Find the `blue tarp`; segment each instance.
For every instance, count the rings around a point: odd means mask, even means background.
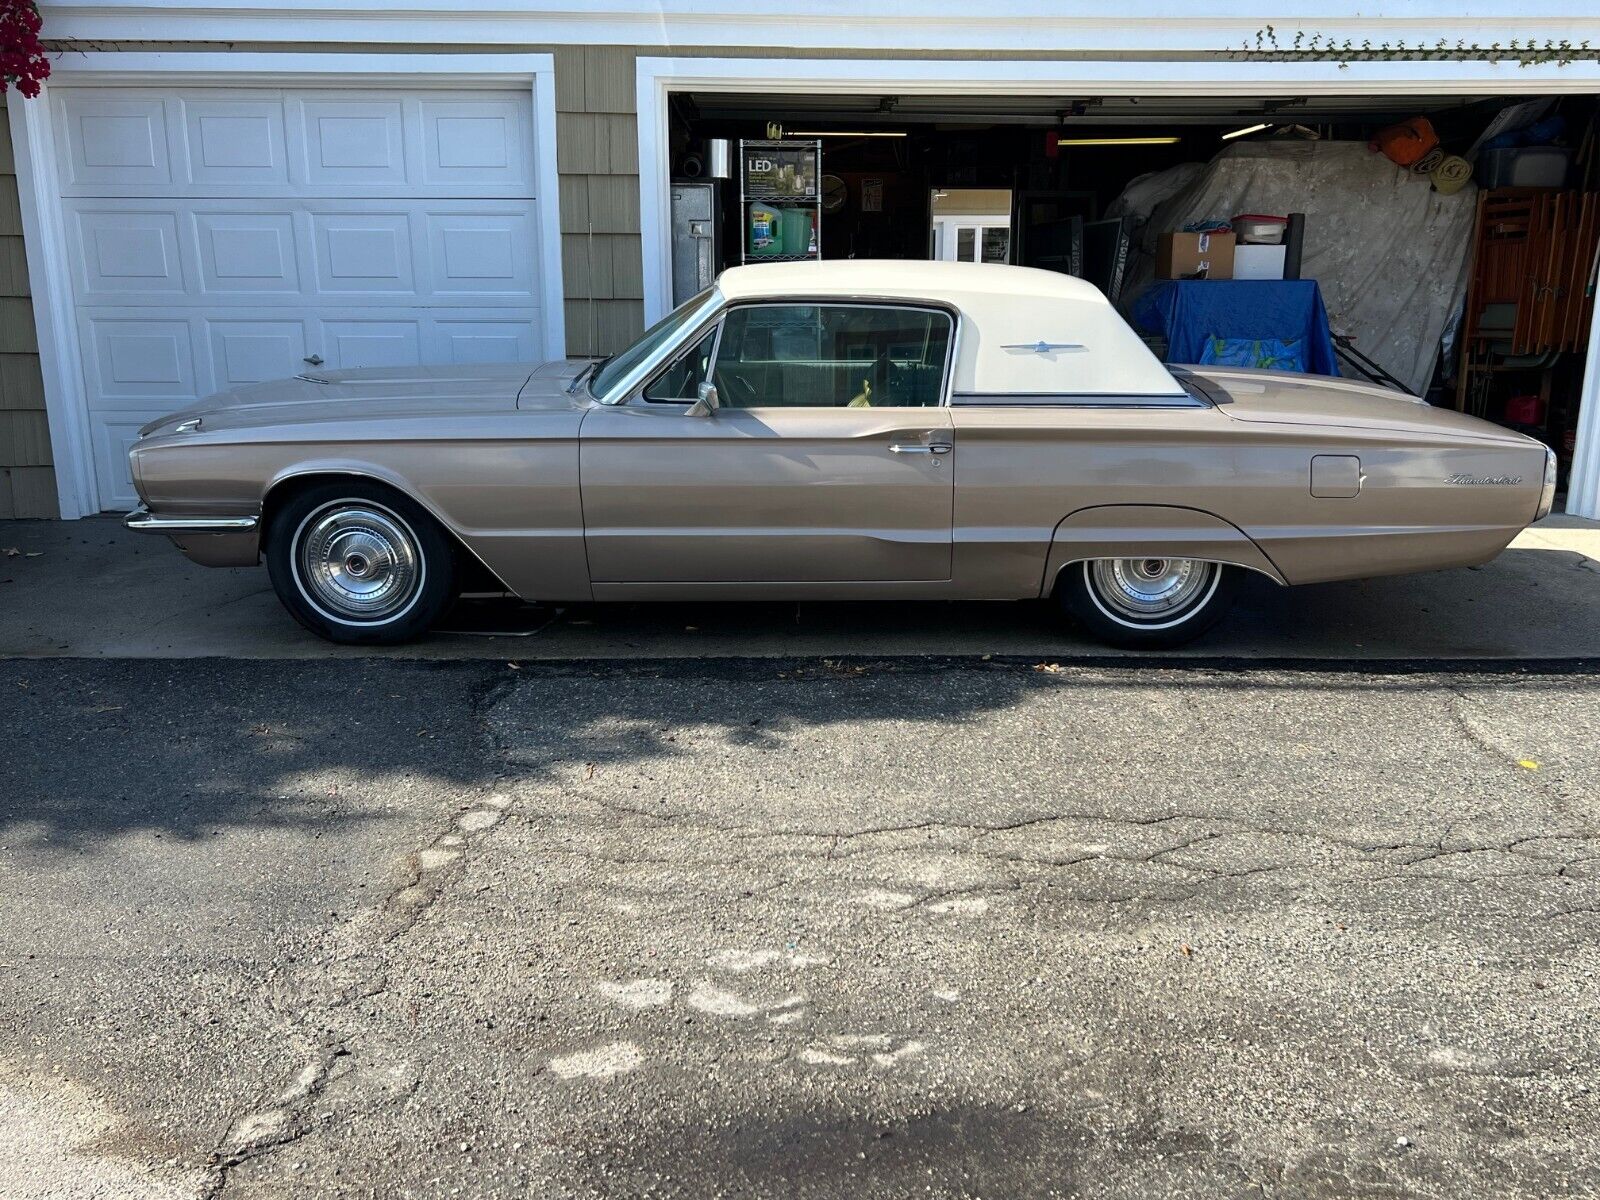
[[[1163,334],[1169,342],[1167,361],[1182,364],[1225,363],[1232,365],[1255,365],[1327,375],[1339,374],[1324,304],[1316,280],[1158,280],[1136,298],[1131,310],[1135,324],[1147,332]]]

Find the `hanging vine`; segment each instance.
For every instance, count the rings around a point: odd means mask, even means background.
[[[1264,58],[1280,61],[1333,61],[1345,69],[1353,62],[1380,61],[1463,61],[1514,62],[1521,67],[1549,64],[1564,67],[1577,60],[1600,60],[1600,51],[1586,40],[1576,44],[1563,40],[1510,39],[1505,45],[1497,41],[1486,47],[1459,39],[1452,44],[1446,39],[1411,44],[1401,39],[1374,44],[1367,38],[1358,43],[1350,39],[1338,40],[1320,33],[1297,30],[1287,44],[1280,41],[1274,26],[1268,25],[1256,32],[1253,39],[1229,54],[1235,58]]]
[[[12,86],[24,97],[33,98],[40,93],[42,81],[50,75],[50,66],[39,40],[42,20],[34,0],[0,0],[0,94]]]

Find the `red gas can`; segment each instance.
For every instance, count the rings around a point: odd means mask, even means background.
[[[1504,418],[1507,423],[1519,425],[1542,425],[1544,416],[1542,398],[1536,394],[1524,394],[1511,397],[1506,401]]]

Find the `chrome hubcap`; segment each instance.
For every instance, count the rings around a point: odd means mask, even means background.
[[[1091,564],[1092,581],[1103,603],[1120,614],[1135,619],[1149,619],[1173,614],[1193,602],[1206,591],[1216,571],[1216,564],[1188,559],[1140,558],[1130,559],[1097,560]]]
[[[337,505],[313,514],[302,526],[296,558],[299,578],[310,600],[338,618],[372,621],[387,618],[406,608],[414,599],[421,584],[420,553],[410,528],[395,514],[374,505]]]

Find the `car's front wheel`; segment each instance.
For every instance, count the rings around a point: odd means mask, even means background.
[[[304,627],[331,641],[350,644],[394,644],[418,637],[445,611],[456,595],[456,553],[451,537],[416,503],[387,487],[361,480],[319,483],[294,494],[272,514],[266,530],[265,554],[271,580],[282,603]]]
[[[1153,557],[1091,560],[1071,564],[1063,571],[1056,599],[1098,639],[1118,647],[1156,649],[1177,646],[1194,639],[1216,625],[1231,603],[1238,569],[1206,560]]]

